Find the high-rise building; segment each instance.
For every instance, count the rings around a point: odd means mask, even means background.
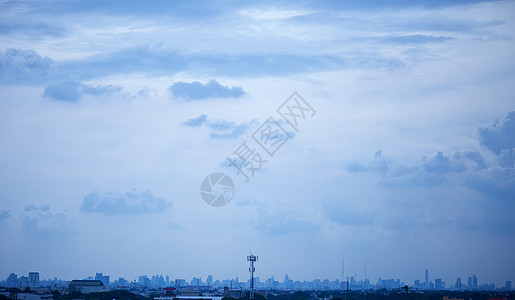
[[[414,285],[416,288],[420,288],[421,283],[420,280],[415,280],[414,283]]]
[[[6,280],[6,283],[7,287],[16,287],[17,285],[17,281],[18,279],[17,274],[13,273],[11,273]]]
[[[510,290],[512,290],[512,282],[510,281],[506,281],[505,288],[505,289],[509,291]]]
[[[102,281],[104,285],[105,286],[109,286],[110,282],[110,276],[108,275],[106,275],[102,277]]]
[[[477,279],[476,275],[473,275],[473,289],[476,289],[478,286]]]
[[[425,289],[429,289],[429,276],[428,269],[426,269],[425,272]]]
[[[442,280],[440,278],[436,278],[438,279],[435,279],[435,289],[438,290],[442,290]]]
[[[108,275],[104,276],[102,272],[100,273],[97,272],[95,276],[95,280],[99,280],[102,281],[102,282],[104,286],[108,286],[109,285],[110,277]]]
[[[472,277],[470,276],[468,277],[467,288],[468,290],[472,290]]]
[[[455,284],[455,289],[460,290],[461,290],[461,277],[458,277]]]
[[[139,276],[138,279],[138,285],[146,287],[149,287],[150,285],[150,279],[145,275],[141,276]]]
[[[29,272],[29,276],[28,274],[29,279],[29,283],[30,287],[39,287],[39,272]]]

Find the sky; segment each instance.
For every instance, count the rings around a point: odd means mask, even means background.
[[[341,258],[345,259],[344,275],[366,276],[375,284],[378,278],[398,278],[409,284],[423,279],[426,267],[431,280],[442,278],[448,285],[476,274],[480,284],[515,281],[515,37],[515,1],[262,1],[254,3],[249,1],[0,1],[0,279],[39,270],[41,278],[78,279],[100,273],[133,280],[140,275],[162,274],[190,280],[193,276],[248,279],[247,256],[251,250],[257,256],[256,277],[301,280],[341,278]],[[204,202],[200,189],[204,179],[213,173],[224,173],[234,183],[234,195],[227,204],[217,208]],[[244,155],[247,179],[231,162]],[[264,128],[279,129],[263,136]],[[219,184],[212,193],[223,193]]]

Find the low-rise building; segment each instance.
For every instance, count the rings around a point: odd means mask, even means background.
[[[69,287],[69,293],[77,292],[84,293],[82,294],[97,292],[101,292],[105,291],[105,287],[102,281],[100,280],[74,280],[70,282]]]
[[[25,293],[19,293],[16,295],[16,299],[21,300],[53,300],[53,295],[51,294],[43,294]]]

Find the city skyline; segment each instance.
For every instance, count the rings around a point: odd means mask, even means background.
[[[356,290],[385,288],[389,289],[394,288],[400,288],[407,284],[410,288],[425,290],[442,290],[446,289],[455,290],[494,290],[504,288],[507,284],[511,285],[512,280],[507,279],[502,283],[484,281],[478,280],[477,274],[472,274],[465,276],[457,276],[454,281],[447,281],[437,276],[431,278],[429,275],[429,268],[424,271],[424,280],[417,279],[409,280],[397,278],[387,278],[381,277],[375,278],[358,277],[356,273],[344,275],[344,281],[338,278],[330,278],[326,277],[307,279],[300,279],[292,278],[286,273],[281,277],[270,276],[265,278],[259,276],[255,276],[257,286],[263,288],[270,288],[269,283],[269,279],[279,284],[290,284],[288,285],[279,285],[282,289],[289,288],[294,289],[294,283],[313,283],[317,281],[321,284],[319,288],[323,287],[322,281],[330,281],[331,287],[340,286],[332,289],[346,289],[347,279],[351,290]],[[26,286],[37,286],[31,278],[31,275],[37,275],[37,282],[65,281],[78,280],[101,280],[107,286],[122,286],[127,287],[130,285],[135,284],[141,287],[148,287],[161,288],[170,286],[173,287],[181,287],[195,285],[199,286],[203,285],[212,286],[215,282],[219,282],[217,287],[222,287],[228,284],[223,284],[224,281],[229,281],[232,289],[233,281],[235,286],[240,287],[240,284],[248,284],[251,279],[237,276],[230,278],[217,278],[207,274],[202,281],[203,276],[193,276],[190,280],[180,276],[174,277],[167,274],[141,274],[133,279],[122,276],[113,276],[96,271],[94,276],[92,275],[80,278],[67,279],[54,277],[44,278],[40,278],[39,272],[29,272],[29,277],[26,277],[27,282]],[[461,278],[467,278],[467,282],[461,284]],[[7,278],[7,281],[11,276],[17,273],[11,272]],[[24,277],[22,274],[18,279]],[[280,278],[285,278],[282,282]],[[243,287],[248,289],[248,285]],[[495,288],[490,287],[494,284]],[[145,280],[149,282],[141,282]]]

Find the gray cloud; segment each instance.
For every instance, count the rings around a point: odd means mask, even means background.
[[[32,20],[27,19],[22,21],[18,18],[14,18],[3,18],[0,21],[0,33],[4,35],[23,35],[34,38],[41,38],[42,36],[53,37],[62,37],[66,35],[67,31],[64,26],[60,26],[56,25],[56,22],[51,22]]]
[[[191,127],[197,127],[206,126],[211,130],[210,137],[214,138],[223,139],[231,139],[236,138],[244,134],[248,129],[258,125],[258,123],[255,119],[249,122],[237,123],[224,120],[212,120],[206,115],[202,113],[199,117],[186,120],[185,122],[182,122],[183,125]]]
[[[51,59],[47,57],[42,57],[36,52],[32,50],[23,50],[10,48],[2,52],[0,50],[0,84],[22,83],[29,84],[40,83],[45,82],[52,78],[56,78],[58,73],[56,63]]]
[[[479,138],[480,144],[497,155],[501,154],[501,149],[511,149],[515,148],[515,111],[510,111],[507,115],[505,119],[501,122],[496,119],[490,126],[486,127],[482,127],[478,128],[479,134]]]
[[[10,217],[11,215],[10,211],[8,210],[0,210],[0,224],[6,219]]]
[[[113,93],[121,90],[122,88],[110,85],[104,86],[100,85],[96,86],[92,86],[75,81],[66,81],[48,85],[43,92],[43,96],[49,98],[60,101],[69,102],[76,102],[81,100],[83,94],[89,94],[95,96],[99,96],[105,94],[109,95]]]
[[[333,55],[327,55],[269,54],[265,55],[249,54],[235,54],[222,57],[218,54],[208,53],[183,53],[175,51],[166,51],[158,48],[144,47],[133,47],[113,52],[96,54],[85,58],[61,61],[41,56],[33,50],[8,49],[4,53],[0,53],[0,84],[22,83],[26,84],[43,83],[67,80],[85,80],[119,74],[126,74],[136,72],[157,75],[168,75],[186,71],[192,74],[218,76],[258,77],[274,75],[285,75],[328,70],[349,69],[386,69],[391,70],[405,67],[405,63],[396,57],[386,57],[379,53],[372,53],[355,56],[342,57]],[[238,98],[247,94],[241,87],[231,87],[223,86],[214,79],[205,84],[196,81],[191,83],[185,82],[175,82],[169,89],[174,96],[183,98],[187,100],[199,100],[213,97],[230,98]]]
[[[506,168],[494,166],[495,167],[486,168],[470,174],[465,180],[465,185],[471,188],[478,190],[494,199],[507,200],[515,204],[515,168]]]
[[[164,212],[167,207],[171,206],[171,203],[166,202],[164,198],[158,197],[152,194],[150,190],[140,192],[134,189],[124,193],[119,193],[111,191],[103,193],[96,191],[90,193],[84,197],[81,207],[81,211],[88,212],[92,212],[108,214],[128,214],[151,213],[157,213]]]
[[[205,124],[207,121],[208,116],[204,114],[201,114],[199,117],[190,119],[189,119],[181,124],[192,127],[199,127]]]
[[[456,172],[460,172],[465,170],[465,166],[462,160],[459,159],[459,156],[455,156],[452,160],[449,156],[445,156],[440,150],[435,156],[430,158],[426,158],[422,166],[423,170],[430,173],[439,173]]]
[[[31,234],[43,236],[62,236],[69,235],[74,233],[71,221],[65,212],[52,212],[48,204],[43,205],[33,204],[29,204],[24,207],[24,212],[22,215],[22,221],[24,229]]]
[[[420,163],[412,166],[403,165],[399,165],[385,170],[382,174],[380,185],[387,187],[425,186],[434,186],[442,183],[448,180],[452,174],[464,173],[461,178],[463,178],[472,172],[485,168],[486,164],[482,155],[476,151],[472,151],[456,152],[451,155],[447,155],[439,151],[432,157],[423,157]],[[369,170],[369,167],[364,170]]]
[[[43,95],[44,97],[51,98],[55,100],[69,102],[75,102],[81,100],[81,92],[79,91],[80,87],[80,83],[75,81],[65,81],[67,82],[62,82],[48,85],[45,89]]]
[[[248,129],[257,125],[257,120],[253,120],[251,121],[238,124],[234,122],[219,121],[215,121],[209,124],[210,128],[215,130],[209,135],[213,138],[224,139],[231,139],[236,138],[244,134]]]
[[[382,43],[405,44],[416,44],[437,43],[445,42],[455,40],[454,38],[443,36],[433,36],[417,34],[415,35],[391,35],[382,37],[372,38],[370,39],[378,39],[376,40]]]
[[[382,176],[379,182],[379,186],[396,188],[403,187],[412,187],[435,186],[441,184],[454,182],[454,184],[465,186],[469,188],[477,190],[493,199],[504,200],[511,200],[515,199],[515,152],[511,149],[501,149],[499,157],[500,165],[487,165],[481,153],[476,151],[470,151],[456,152],[451,155],[446,155],[442,152],[438,152],[432,157],[424,157],[420,163],[411,166],[403,165],[398,165],[391,168],[373,168],[374,164],[366,165],[356,162],[354,162],[346,166],[346,170],[350,172],[359,172],[372,171],[379,172]],[[379,150],[374,157],[376,161],[379,157],[379,162],[386,160],[382,156]],[[497,132],[498,125],[494,126]],[[333,209],[326,210],[332,213]]]
[[[398,165],[389,172],[383,176],[380,182],[380,185],[386,187],[395,187],[424,186],[434,186],[439,184],[445,181],[445,174],[440,173],[436,172],[430,173],[425,171],[419,166],[414,166]]]
[[[373,162],[368,165],[364,165],[356,161],[352,162],[345,166],[345,169],[350,172],[360,172],[373,171],[383,173],[387,171],[388,171],[389,167],[390,160],[384,158],[382,154],[382,150],[379,150],[375,152]]]
[[[242,87],[238,87],[234,86],[232,87],[224,86],[219,83],[215,80],[211,80],[207,84],[202,84],[201,82],[195,81],[190,83],[184,82],[175,82],[169,87],[169,91],[176,97],[182,98],[186,100],[198,100],[212,98],[239,98],[247,94]]]
[[[115,52],[99,54],[83,59],[64,61],[59,62],[59,66],[75,78],[88,79],[116,74],[125,74],[133,72],[142,72],[155,75],[174,74],[185,71],[195,75],[204,76],[208,75],[213,76],[259,77],[274,75],[286,75],[329,70],[348,69],[356,68],[361,69],[386,69],[391,70],[405,67],[405,63],[396,57],[386,57],[379,53],[373,53],[344,57],[318,54],[310,55],[286,54],[234,54],[223,56],[207,52],[201,53],[184,53],[146,47],[134,47]],[[190,91],[191,83],[185,83],[184,95],[205,98],[205,94]],[[178,85],[178,94],[183,93],[182,85]],[[238,89],[231,91],[239,95]],[[198,86],[203,84],[198,82]]]

